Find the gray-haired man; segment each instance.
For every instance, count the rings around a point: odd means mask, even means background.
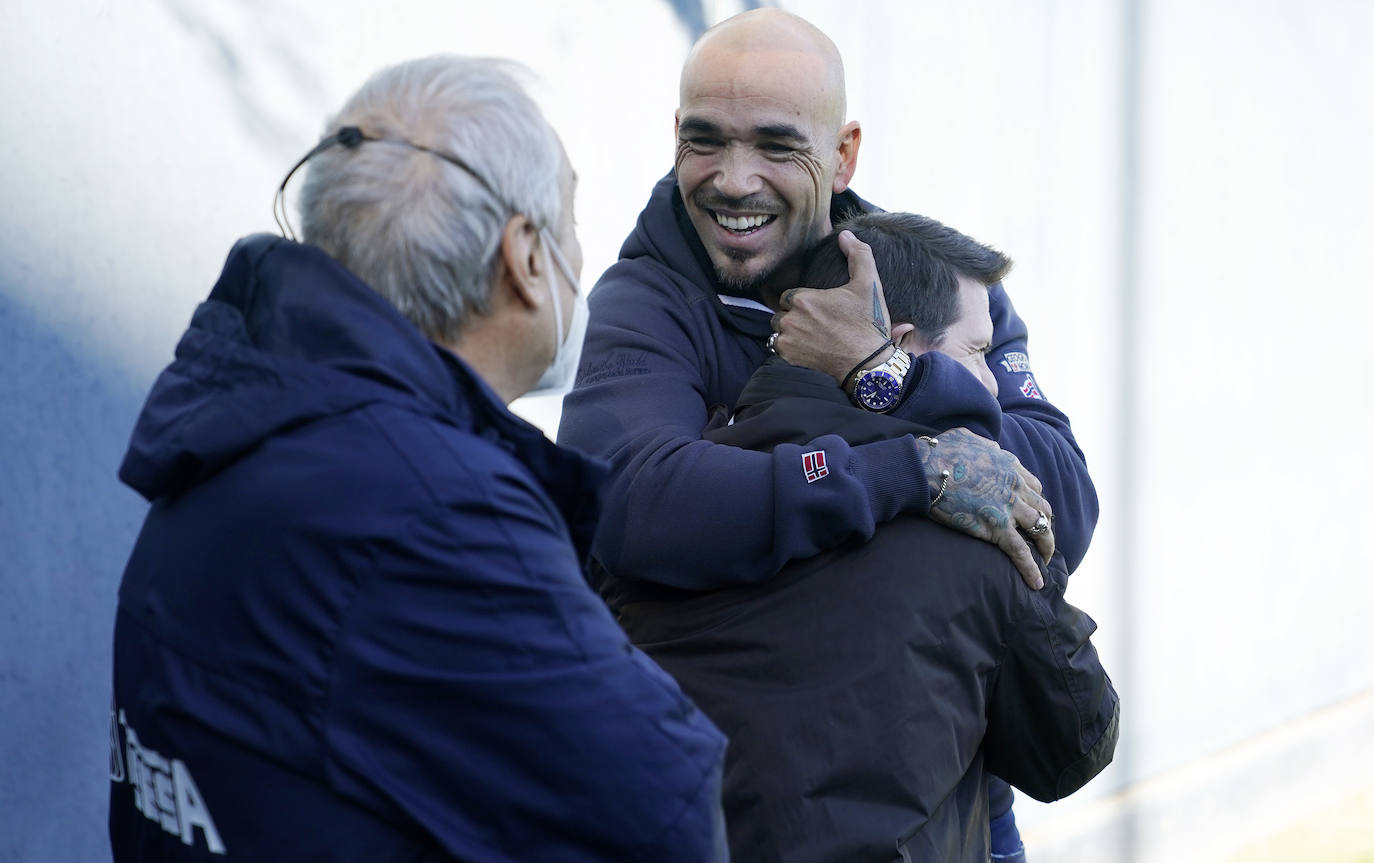
[[[506,69],[489,61],[439,57],[398,65],[374,75],[326,127],[326,138],[309,154],[303,201],[304,245],[265,235],[241,240],[145,404],[119,475],[153,504],[123,577],[116,622],[110,828],[115,859],[504,861],[713,860],[724,856],[718,788],[724,739],[664,673],[633,648],[585,583],[581,567],[595,524],[602,467],[552,443],[505,408],[558,364],[574,321],[581,255],[572,220],[574,175],[558,138]]]

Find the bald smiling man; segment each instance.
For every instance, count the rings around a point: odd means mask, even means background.
[[[800,262],[805,251],[847,216],[876,209],[850,190],[862,142],[861,125],[847,118],[843,63],[832,41],[810,23],[778,9],[759,9],[731,18],[710,30],[693,46],[682,71],[674,170],[658,183],[620,255],[590,295],[590,322],[576,385],[565,401],[559,442],[605,457],[612,467],[604,516],[593,544],[593,582],[614,610],[632,603],[695,599],[705,592],[764,585],[790,562],[870,539],[878,526],[903,513],[921,516],[998,546],[1033,590],[1045,584],[1043,564],[1057,549],[1071,571],[1083,558],[1099,513],[1096,494],[1066,416],[1047,401],[1030,368],[1025,327],[1000,284],[988,290],[994,334],[986,362],[998,385],[995,398],[969,369],[937,351],[913,356],[897,348],[871,252],[850,234],[840,235],[850,268],[850,283],[824,292],[800,286]],[[703,433],[728,411],[771,350],[790,363],[823,372],[860,408],[920,424],[932,405],[983,400],[982,421],[940,433],[935,447],[908,435],[851,445],[836,434],[756,452],[707,440]],[[992,801],[991,815],[1011,817],[1009,792]],[[764,296],[780,296],[777,313],[763,303]],[[1019,850],[1013,827],[1007,844]]]
[[[843,68],[833,43],[808,24],[774,9],[724,23],[694,47],[683,70],[677,123],[676,177],[684,209],[722,285],[744,295],[797,273],[781,272],[798,250],[829,231],[830,215],[827,205],[832,191],[843,191],[855,170],[861,134],[858,122],[842,123],[845,110]],[[768,29],[748,22],[773,21]]]

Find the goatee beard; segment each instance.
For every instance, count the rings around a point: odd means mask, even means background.
[[[801,275],[801,254],[799,253],[781,261],[768,271],[755,275],[727,273],[720,266],[713,263],[713,267],[718,284],[726,293],[762,300],[771,293],[777,294],[783,289],[797,286]]]
[[[761,287],[773,276],[771,272],[759,276],[737,275],[724,272],[720,267],[715,267],[715,273],[718,284],[730,294],[758,298],[761,294]]]

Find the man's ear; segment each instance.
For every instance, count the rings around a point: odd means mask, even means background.
[[[548,275],[544,271],[542,257],[538,254],[540,243],[539,233],[527,216],[515,215],[510,218],[503,229],[499,254],[504,281],[509,284],[514,299],[533,310],[541,305],[549,293],[537,284]]]
[[[838,165],[832,185],[832,194],[839,194],[846,190],[857,168],[857,159],[862,137],[859,121],[851,121],[840,128],[838,139]]]
[[[907,349],[913,347],[912,345],[902,345],[903,339],[909,334],[915,331],[914,325],[910,323],[893,323],[891,329],[891,337],[893,342],[900,347]]]

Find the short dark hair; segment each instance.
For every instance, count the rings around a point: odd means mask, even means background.
[[[838,245],[838,232],[848,230],[871,247],[892,321],[911,323],[923,341],[937,346],[959,314],[957,279],[962,275],[988,286],[1004,278],[1013,262],[1003,254],[931,218],[909,213],[872,212],[856,215],[837,224],[834,231],[810,248],[805,258],[801,283],[807,287],[830,288],[849,282],[848,261]]]

